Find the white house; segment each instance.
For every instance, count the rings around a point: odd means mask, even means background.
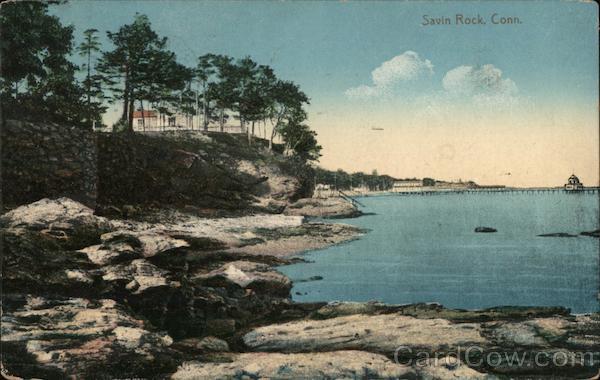
[[[161,131],[168,130],[187,129],[191,128],[192,119],[190,116],[179,114],[175,114],[171,115],[163,114],[153,110],[143,110],[145,111],[138,110],[133,112],[133,127],[134,131]]]
[[[394,182],[392,190],[394,192],[417,192],[422,191],[423,187],[422,181],[414,179],[415,180],[399,180]]]
[[[133,130],[139,132],[169,131],[170,130],[191,130],[189,129],[200,130],[204,128],[199,117],[177,113],[170,115],[160,113],[154,110],[139,110],[133,112]],[[210,124],[207,130],[214,132],[239,133],[243,133],[242,129],[240,125],[224,125],[222,129],[218,124]]]

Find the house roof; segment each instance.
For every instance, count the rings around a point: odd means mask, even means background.
[[[157,115],[156,111],[152,110],[144,110],[143,112],[141,111],[134,111],[133,114],[133,118],[155,118],[158,116]],[[142,115],[143,113],[143,117]]]

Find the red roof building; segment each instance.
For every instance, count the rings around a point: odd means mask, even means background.
[[[136,119],[141,119],[142,117],[146,119],[149,118],[157,118],[157,114],[156,111],[152,110],[148,110],[140,111],[139,110],[133,112],[133,118]]]

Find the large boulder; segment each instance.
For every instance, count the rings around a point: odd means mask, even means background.
[[[305,352],[345,350],[352,349],[380,353],[390,357],[400,358],[401,363],[413,362],[421,357],[440,357],[462,353],[466,355],[465,363],[477,370],[513,376],[530,373],[585,377],[594,374],[600,367],[600,355],[595,348],[600,340],[600,319],[599,315],[558,316],[520,320],[500,320],[478,323],[452,322],[446,319],[434,318],[422,319],[394,313],[378,315],[359,314],[320,320],[304,320],[256,328],[243,337],[244,342],[251,350],[274,352]],[[429,374],[447,370],[439,368]]]
[[[111,226],[107,219],[94,215],[93,210],[82,204],[67,198],[50,199],[45,198],[36,202],[13,209],[0,217],[0,225],[9,230],[17,232],[30,231],[36,231],[51,240],[61,243],[65,248],[76,249],[98,242],[101,234],[108,231]]]
[[[341,198],[334,197],[330,198],[308,198],[300,199],[286,207],[284,211],[284,215],[300,215],[310,217],[339,218],[350,218],[362,215],[362,212],[355,206]]]
[[[471,323],[455,324],[443,319],[420,319],[394,314],[388,314],[368,316],[358,314],[349,316],[320,320],[297,321],[284,324],[260,327],[244,335],[244,343],[253,350],[258,351],[294,352],[323,351],[354,349],[381,353],[392,357],[398,347],[409,346],[416,350],[435,352],[452,347],[486,344],[486,340],[481,334],[481,327],[477,324]]]
[[[162,269],[143,259],[137,259],[127,263],[108,266],[101,268],[104,274],[102,279],[107,282],[114,282],[122,284],[126,290],[133,294],[139,295],[151,289],[167,287],[176,288],[180,287],[180,282],[169,280],[169,273]]]
[[[334,352],[295,354],[265,353],[246,353],[233,355],[228,362],[215,363],[187,362],[180,366],[177,371],[171,378],[175,380],[194,379],[288,379],[356,379],[360,378],[369,379],[385,379],[416,378],[415,371],[410,367],[395,363],[391,360],[381,355],[359,351],[334,351]]]
[[[143,257],[148,258],[164,253],[176,251],[177,249],[190,247],[190,244],[185,240],[172,237],[163,230],[157,229],[142,231],[129,231],[120,229],[100,235],[101,243],[83,248],[80,252],[85,253],[89,260],[99,265],[103,265],[121,262]]]
[[[247,289],[259,293],[288,297],[292,286],[291,281],[284,275],[272,269],[269,265],[253,262],[240,260],[228,263],[217,269],[207,273],[198,275],[193,278],[196,282],[207,286],[220,287],[225,287],[236,286],[243,289]]]
[[[12,229],[3,231],[1,238],[3,263],[2,268],[3,293],[15,292],[46,296],[57,295],[75,297],[88,297],[97,296],[100,290],[101,274],[93,263],[89,261],[85,254],[62,249],[61,243],[53,239],[49,239],[38,233],[27,230],[16,231]]]

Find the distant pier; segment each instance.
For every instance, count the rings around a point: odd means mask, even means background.
[[[409,191],[394,191],[389,193],[393,195],[407,196],[412,195],[432,195],[455,194],[495,193],[499,194],[522,193],[527,193],[531,194],[540,193],[558,193],[560,192],[570,194],[595,193],[599,193],[600,187],[586,187],[573,191],[569,191],[562,187],[546,187],[524,188],[513,188],[503,187],[501,188],[490,188],[448,189],[422,188],[418,190],[413,189]]]

